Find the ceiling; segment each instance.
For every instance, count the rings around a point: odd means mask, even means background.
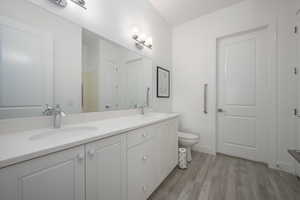
[[[244,0],[149,0],[158,11],[167,21],[169,23],[174,26],[179,25],[185,22],[215,11],[219,9],[227,7],[240,2]]]

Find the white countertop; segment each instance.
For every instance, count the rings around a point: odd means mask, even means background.
[[[66,149],[91,142],[111,136],[116,135],[149,125],[180,116],[175,113],[149,113],[145,115],[133,115],[125,117],[115,118],[98,121],[93,121],[86,123],[64,126],[60,129],[39,129],[23,132],[0,134],[0,168],[35,158]]]

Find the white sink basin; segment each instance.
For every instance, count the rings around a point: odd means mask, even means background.
[[[146,113],[143,115],[137,115],[137,118],[141,119],[145,119],[154,118],[156,118],[154,119],[164,117],[168,114],[160,113]]]
[[[97,127],[87,126],[83,127],[70,127],[58,129],[48,129],[46,130],[33,135],[28,139],[33,140],[40,140],[49,138],[57,136],[75,136],[79,134],[86,134],[95,132],[99,129]]]

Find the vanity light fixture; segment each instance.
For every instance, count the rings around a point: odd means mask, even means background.
[[[153,41],[152,37],[150,37],[146,39],[145,44],[147,47],[151,49],[152,47]]]
[[[141,43],[145,43],[147,37],[144,33],[139,36],[139,40]]]
[[[68,3],[67,0],[48,0],[60,7],[65,8],[66,7]]]
[[[69,0],[76,4],[85,9],[87,9],[85,5],[86,5],[86,4],[85,0]]]
[[[136,43],[136,47],[139,49],[144,49],[142,48],[146,47],[150,49],[152,49],[153,45],[153,42],[152,37],[148,37],[143,33],[139,35],[139,29],[136,27],[134,27],[132,31],[132,37],[135,41]]]

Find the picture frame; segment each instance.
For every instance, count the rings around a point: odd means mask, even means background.
[[[170,98],[170,71],[166,69],[159,66],[157,66],[157,98]]]

